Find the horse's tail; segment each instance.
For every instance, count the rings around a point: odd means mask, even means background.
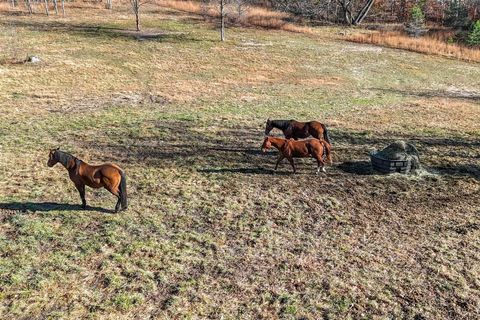
[[[127,193],[126,176],[124,172],[122,171],[120,172],[121,176],[121,180],[119,189],[121,205],[123,210],[127,209],[128,205],[127,200]]]
[[[322,122],[321,125],[323,130],[323,134],[325,141],[329,144],[331,144],[327,128],[326,127]]]
[[[322,145],[323,143],[324,150],[323,152],[325,157],[327,161],[330,165],[333,164],[332,156],[331,145],[327,141],[323,140],[321,140]]]

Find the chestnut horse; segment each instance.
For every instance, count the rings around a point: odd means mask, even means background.
[[[276,171],[280,162],[285,158],[287,158],[293,169],[294,174],[296,170],[293,158],[314,157],[317,161],[317,169],[316,173],[317,175],[320,171],[325,172],[325,160],[327,160],[329,164],[332,164],[331,147],[329,143],[324,140],[314,139],[310,139],[298,141],[291,139],[286,139],[267,136],[265,138],[261,148],[264,153],[273,146],[278,149],[280,153],[276,163],[275,170]]]
[[[90,165],[68,153],[61,151],[58,148],[50,151],[47,166],[52,167],[59,162],[67,169],[70,178],[73,182],[79,193],[82,201],[82,208],[86,209],[85,189],[85,185],[94,188],[99,188],[103,187],[109,191],[118,198],[115,208],[115,212],[127,209],[126,177],[122,169],[114,164],[104,164],[95,166]]]
[[[325,125],[317,121],[304,122],[300,122],[295,120],[273,120],[267,119],[265,131],[265,135],[268,135],[273,128],[278,128],[282,131],[286,139],[292,138],[296,140],[306,138],[310,136],[320,140],[324,139],[328,143],[330,144],[330,140],[329,138],[328,131]]]

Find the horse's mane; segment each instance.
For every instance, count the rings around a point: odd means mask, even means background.
[[[270,122],[272,126],[282,130],[286,130],[290,124],[293,120],[271,120]]]
[[[66,165],[67,162],[72,159],[76,162],[75,163],[78,161],[81,161],[84,162],[80,159],[79,159],[71,154],[60,150],[56,150],[56,151],[59,155],[58,158],[59,162],[60,162],[64,165]]]

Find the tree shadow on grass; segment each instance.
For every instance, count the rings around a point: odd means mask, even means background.
[[[202,134],[195,130],[198,127],[189,122],[172,120],[157,123],[158,136],[138,137],[128,143],[121,144],[112,142],[85,141],[85,149],[97,149],[98,160],[116,162],[133,165],[140,163],[147,165],[168,167],[195,168],[197,172],[209,174],[234,174],[263,175],[272,174],[278,154],[277,149],[263,154],[260,147],[264,138],[258,127],[225,128],[221,130],[216,129],[215,134]],[[382,149],[397,139],[409,141],[415,144],[419,150],[422,162],[428,167],[429,159],[448,157],[450,162],[455,161],[457,168],[431,168],[446,176],[469,176],[478,177],[478,171],[465,163],[466,156],[476,158],[478,154],[475,150],[480,143],[478,139],[455,137],[437,137],[402,134],[382,135],[377,133],[343,130],[339,128],[332,128],[333,152],[334,169],[350,175],[365,176],[378,174],[371,166],[368,153],[373,149]],[[313,170],[317,167],[312,160],[295,161],[304,170]],[[280,167],[289,166],[285,159]],[[457,150],[465,150],[460,155]],[[289,174],[288,169],[284,174]]]
[[[423,98],[442,98],[463,99],[475,101],[480,101],[480,93],[478,92],[455,90],[450,91],[444,90],[426,90],[420,91],[402,90],[390,88],[372,88],[372,89],[384,92],[392,93],[401,95],[406,96],[411,96]]]
[[[428,168],[443,175],[471,177],[480,180],[480,166],[472,164],[460,164],[456,165],[451,165],[439,166],[430,167]]]
[[[258,167],[256,168],[213,168],[197,169],[198,172],[205,173],[221,174],[228,173],[254,174],[259,175],[263,174],[268,175],[287,175],[292,174],[291,172],[283,171],[279,171],[275,172],[273,169],[269,169]]]
[[[6,23],[0,23],[2,25],[18,27],[22,27],[31,30],[47,32],[60,32],[87,37],[110,38],[123,38],[140,41],[150,40],[164,42],[187,41],[199,41],[201,40],[189,37],[187,33],[182,32],[156,31],[137,31],[130,29],[119,28],[102,26],[100,25],[82,24],[66,23],[56,21],[54,22],[18,21],[10,21]]]
[[[109,210],[104,208],[87,206],[85,210],[80,205],[76,205],[63,203],[43,202],[11,202],[9,203],[0,203],[0,209],[7,210],[11,210],[25,212],[30,211],[34,212],[39,211],[39,212],[60,211],[96,211],[104,213],[113,213],[113,210]]]

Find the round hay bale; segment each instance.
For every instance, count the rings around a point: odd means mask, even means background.
[[[374,150],[371,154],[372,165],[376,170],[387,173],[400,172],[405,174],[420,168],[420,161],[418,151],[414,145],[401,140],[394,142],[380,151]]]

